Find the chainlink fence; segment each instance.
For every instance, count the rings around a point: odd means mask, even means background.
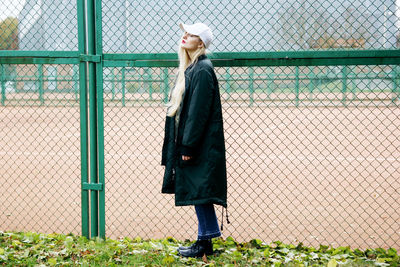
[[[398,6],[395,1],[185,1],[103,1],[101,5],[102,25],[102,52],[101,65],[103,94],[97,95],[104,100],[104,175],[106,236],[114,238],[124,236],[150,238],[173,236],[179,239],[196,239],[197,225],[193,207],[174,207],[173,196],[160,194],[164,167],[160,165],[166,102],[176,74],[176,52],[180,37],[179,22],[192,23],[201,21],[212,27],[215,39],[209,55],[213,61],[219,82],[222,101],[227,154],[229,226],[224,221],[223,237],[231,236],[240,241],[259,238],[268,242],[276,240],[291,243],[342,245],[362,248],[373,247],[400,247],[400,87]],[[36,50],[85,53],[78,45],[78,10],[76,3],[46,1],[26,1],[16,20],[2,20],[0,46],[8,51],[1,62],[0,149],[1,208],[0,217],[0,230],[26,230],[81,233],[81,175],[85,156],[81,156],[81,139],[94,139],[82,133],[82,98],[82,57],[67,55],[45,61],[38,59],[27,64],[21,58],[13,59],[18,51],[25,53],[20,55],[35,57]],[[217,208],[218,218],[222,221],[221,210]]]
[[[68,88],[72,89],[77,86],[77,82],[72,80],[56,82],[43,77],[56,70],[60,73],[72,73],[73,65],[34,65],[30,64],[8,65],[2,64],[2,69],[10,70],[13,78],[9,80],[2,80],[2,88],[6,93],[0,106],[0,181],[1,187],[0,201],[1,205],[0,214],[0,230],[23,230],[47,232],[80,232],[80,118],[79,109],[73,91],[67,92]],[[42,78],[37,74],[41,72]]]

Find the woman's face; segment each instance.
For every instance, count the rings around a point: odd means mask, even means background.
[[[190,51],[194,51],[203,46],[203,43],[199,37],[200,36],[195,35],[185,32],[182,38],[181,43],[181,47],[186,50]]]

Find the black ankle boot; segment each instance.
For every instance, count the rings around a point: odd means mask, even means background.
[[[179,254],[185,257],[201,257],[205,254],[207,255],[211,255],[213,254],[213,250],[212,241],[210,240],[197,240],[194,244],[188,247],[180,247],[178,250]]]
[[[198,240],[190,246],[187,247],[181,246],[178,248],[178,251],[182,250],[186,250],[193,249],[196,245],[197,247],[197,242],[200,242],[200,240]]]

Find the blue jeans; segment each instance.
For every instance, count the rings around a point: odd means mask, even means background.
[[[198,219],[198,240],[205,240],[221,236],[221,233],[219,228],[215,211],[214,206],[213,204],[204,204],[200,205],[195,205],[196,214]]]

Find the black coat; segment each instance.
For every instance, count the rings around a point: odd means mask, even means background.
[[[188,67],[185,72],[185,90],[183,98],[176,140],[175,139],[175,117],[166,117],[165,128],[165,134],[162,152],[162,163],[165,167],[165,171],[162,188],[162,193],[175,193],[175,205],[180,206],[213,203],[227,207],[227,182],[225,148],[222,113],[218,82],[211,61],[203,54],[198,59],[197,63]],[[182,155],[193,156],[189,161],[182,161]]]

